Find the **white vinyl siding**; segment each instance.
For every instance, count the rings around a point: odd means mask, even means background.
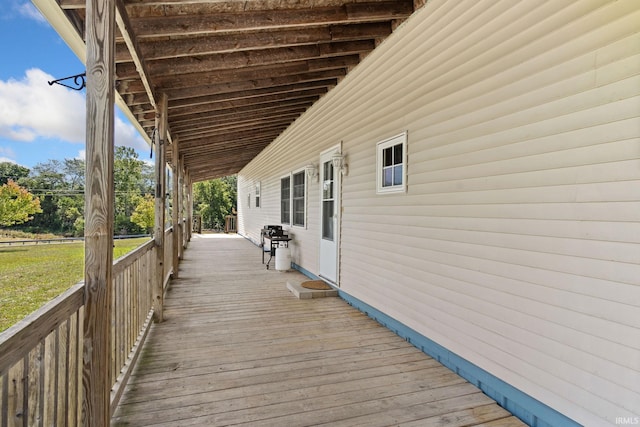
[[[240,173],[247,180],[263,180],[263,209],[247,212],[248,234],[279,215],[279,179],[285,171],[317,161],[320,152],[339,141],[350,165],[341,187],[340,280],[342,290],[380,310],[547,405],[584,425],[615,424],[616,417],[640,416],[640,66],[640,2],[593,0],[536,2],[430,0]],[[406,193],[381,197],[376,190],[376,143],[406,129],[410,135]],[[309,184],[307,229],[296,232],[296,264],[316,273],[319,226],[318,185]]]

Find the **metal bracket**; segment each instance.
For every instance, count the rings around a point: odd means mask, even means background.
[[[58,79],[52,81],[48,81],[48,83],[51,87],[54,84],[58,84],[65,87],[75,90],[79,91],[86,87],[86,82],[85,78],[86,76],[86,72],[76,75]],[[72,86],[61,82],[66,80],[70,80],[72,78],[75,86]]]

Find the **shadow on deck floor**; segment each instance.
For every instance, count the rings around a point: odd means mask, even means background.
[[[472,385],[338,298],[299,300],[286,289],[289,278],[304,278],[300,273],[266,270],[260,259],[259,249],[243,238],[232,235],[195,235],[180,265],[179,278],[173,281],[165,299],[165,322],[153,325],[137,366],[112,421],[112,426],[202,426],[247,425],[284,427],[317,425],[340,426],[519,426],[524,425]]]

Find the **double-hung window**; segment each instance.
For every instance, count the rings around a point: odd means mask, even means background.
[[[283,224],[304,227],[306,226],[306,180],[305,171],[303,170],[281,178],[280,183],[280,222]]]
[[[406,150],[407,140],[407,134],[405,132],[401,134],[380,142],[377,145],[377,192],[381,193],[402,192],[406,192],[406,178],[407,156]]]

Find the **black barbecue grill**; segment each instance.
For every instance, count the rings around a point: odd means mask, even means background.
[[[275,256],[276,248],[282,244],[284,247],[288,247],[288,242],[292,239],[288,236],[280,225],[265,225],[261,231],[261,241],[260,246],[262,254],[262,263],[265,264],[265,259],[264,254],[267,247],[270,254],[269,258],[266,263],[266,268],[269,269],[269,264],[272,258]],[[267,244],[264,240],[269,240],[268,247]]]

